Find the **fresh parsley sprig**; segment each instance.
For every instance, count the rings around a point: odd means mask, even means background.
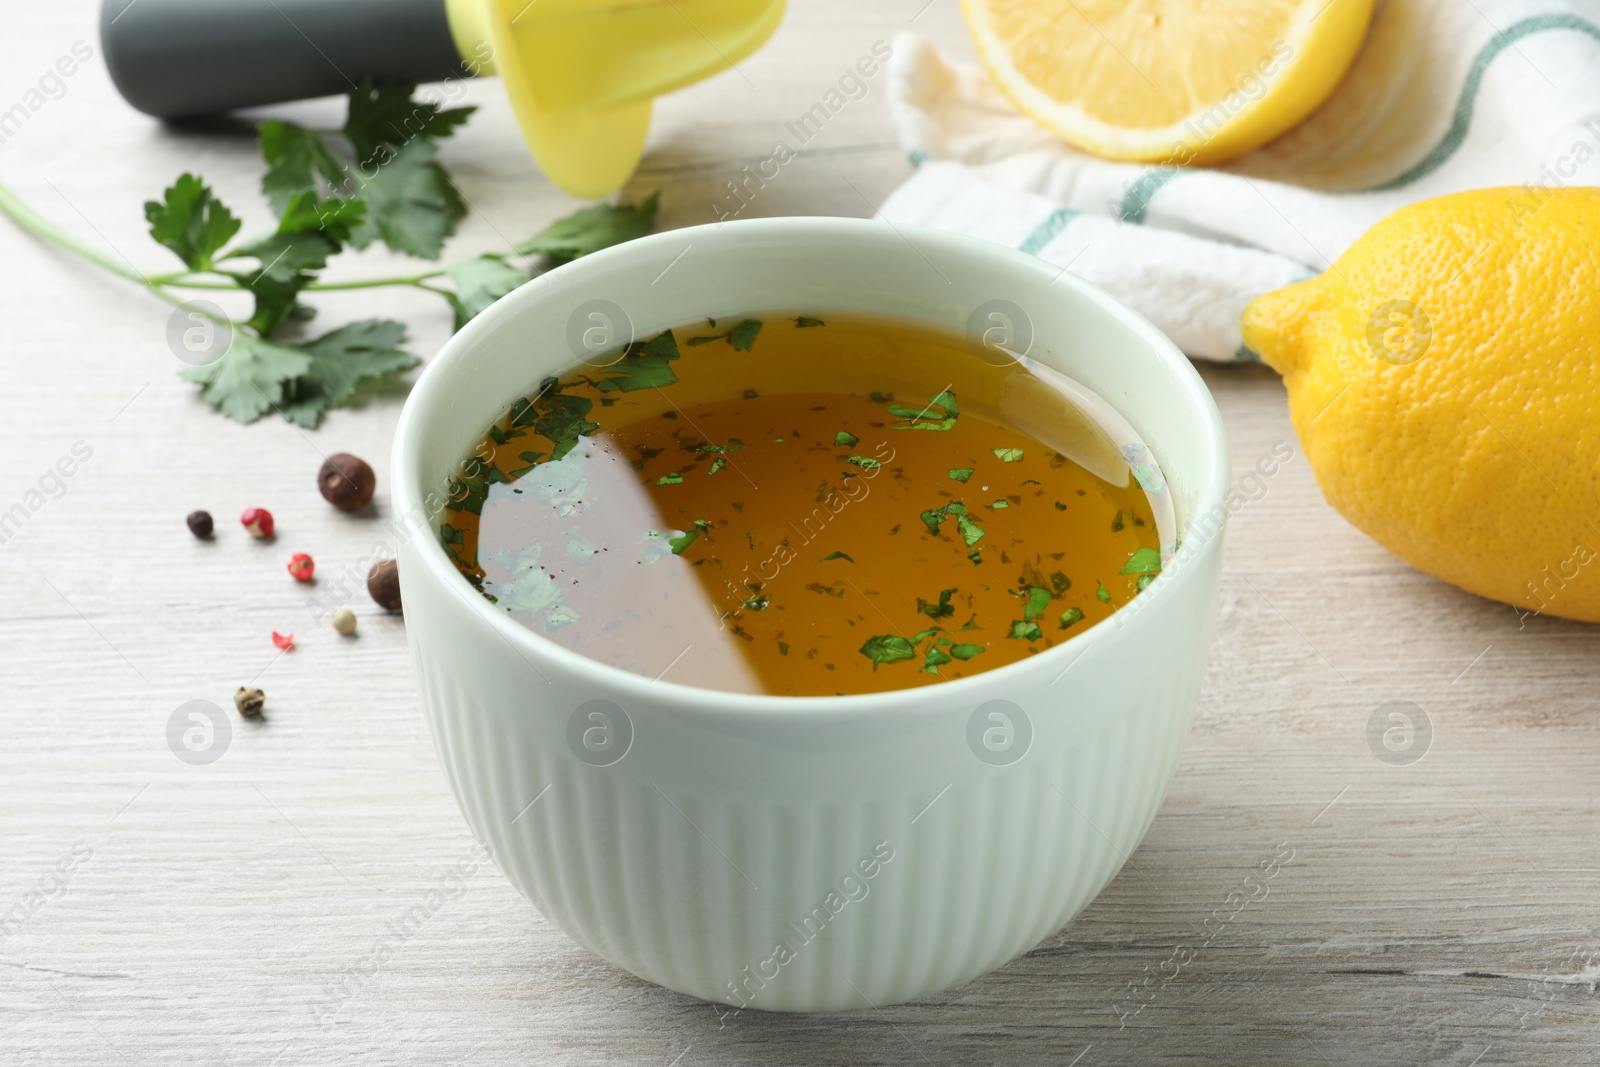
[[[314,129],[276,120],[264,122],[257,133],[266,168],[261,187],[278,220],[272,232],[235,243],[242,222],[198,175],[186,173],[144,207],[152,238],[179,258],[184,270],[149,274],[70,236],[0,186],[0,210],[27,231],[146,287],[169,303],[184,304],[180,290],[242,290],[253,297],[252,314],[241,322],[196,308],[232,335],[221,359],[181,371],[222,414],[246,424],[275,409],[291,422],[314,428],[328,409],[348,402],[363,382],[391,377],[417,366],[418,358],[403,350],[406,326],[392,320],[364,319],[304,341],[294,326],[316,315],[300,298],[305,292],[403,286],[429,291],[450,304],[456,329],[543,269],[642,235],[653,229],[659,196],[631,206],[593,205],[557,221],[505,254],[489,254],[409,275],[336,282],[319,280],[330,259],[348,248],[363,249],[379,241],[395,252],[435,261],[468,208],[437,157],[437,140],[454,134],[475,108],[446,108],[413,98],[414,84],[365,84],[351,91],[345,125],[336,130]]]

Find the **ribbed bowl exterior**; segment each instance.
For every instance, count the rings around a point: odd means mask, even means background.
[[[936,686],[915,718],[890,723],[760,722],[704,727],[546,663],[536,667],[511,646],[478,632],[456,599],[407,581],[403,593],[423,698],[442,764],[469,823],[513,883],[551,920],[598,955],[651,981],[708,1000],[773,1011],[857,1008],[905,1001],[981,975],[1026,951],[1077,915],[1119,870],[1154,818],[1176,764],[1192,715],[1210,636],[1220,541],[1190,563],[1170,602],[1130,616],[1109,643],[1073,663],[1057,681],[1041,672],[1030,689],[1003,693],[1026,714],[1034,733],[1025,755],[1007,767],[984,763],[967,742],[973,699],[943,704]],[[632,744],[619,762],[599,768],[577,758],[568,737],[571,713],[595,699],[612,700],[632,722]],[[859,867],[867,856],[879,861],[871,879]]]

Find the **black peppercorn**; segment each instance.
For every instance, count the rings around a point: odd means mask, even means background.
[[[197,510],[189,514],[186,518],[187,527],[195,537],[203,539],[210,538],[213,532],[214,526],[213,518],[209,512],[202,510]]]
[[[319,490],[325,499],[341,510],[354,512],[365,506],[372,498],[376,485],[376,477],[370,465],[356,456],[346,453],[336,453],[326,459],[319,470],[317,478]]]
[[[372,567],[367,578],[367,588],[373,600],[380,606],[390,611],[400,611],[402,606],[397,564],[395,560],[389,559],[378,562]]]

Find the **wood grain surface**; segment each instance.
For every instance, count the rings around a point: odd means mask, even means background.
[[[1293,436],[1276,376],[1260,367],[1204,367],[1226,420],[1242,502],[1228,535],[1219,630],[1194,729],[1167,802],[1127,868],[1076,922],[1000,971],[917,1004],[836,1016],[718,1015],[712,1007],[649,985],[598,960],[546,922],[486,863],[457,885],[444,872],[476,849],[435,763],[398,621],[355,594],[362,630],[352,641],[313,626],[306,593],[282,572],[289,551],[311,551],[331,583],[370,550],[379,524],[334,513],[312,488],[321,454],[344,450],[370,458],[383,481],[401,395],[382,395],[305,433],[273,418],[245,428],[214,415],[176,375],[163,303],[0,222],[0,512],[46,488],[0,556],[0,1064],[990,1064],[1570,1064],[1596,1061],[1600,629],[1517,613],[1434,582],[1391,557],[1327,508],[1299,451],[1267,477],[1245,473]],[[173,267],[144,232],[141,204],[184,168],[201,171],[256,229],[268,220],[250,128],[163,129],[120,102],[100,60],[93,2],[14,6],[0,45],[0,112],[19,100],[80,39],[96,56],[0,145],[0,179],[76,235],[150,270]],[[710,201],[877,40],[911,28],[955,54],[971,54],[954,0],[796,0],[775,39],[737,69],[662,101],[631,199],[661,188],[665,226],[711,221]],[[881,74],[755,200],[746,215],[865,215],[910,172],[892,133]],[[442,152],[474,209],[446,255],[498,250],[576,207],[534,169],[494,82],[471,87],[482,112]],[[188,699],[221,703],[248,682],[268,691],[265,722],[235,722],[225,757],[205,767],[182,763],[167,746],[168,717]],[[319,297],[322,323],[385,314],[411,322],[416,351],[436,351],[450,322],[427,294],[372,292]],[[1432,724],[1426,756],[1407,765],[1381,761],[1368,724],[1388,701],[1410,701]],[[232,517],[258,503],[278,516],[276,544],[248,542]],[[182,516],[202,506],[217,514],[222,535],[207,545],[189,537]],[[78,444],[93,453],[59,484],[45,475]],[[301,119],[337,121],[337,101],[279,109]],[[335,274],[374,274],[389,261],[367,253]],[[278,656],[271,630],[296,632],[298,649]]]

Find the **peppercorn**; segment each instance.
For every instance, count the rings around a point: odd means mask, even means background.
[[[189,529],[196,538],[207,539],[212,536],[214,528],[214,520],[210,513],[204,510],[197,510],[189,514],[186,518],[186,522]]]
[[[241,686],[237,691],[234,698],[236,707],[241,716],[248,718],[253,718],[261,715],[264,709],[265,701],[264,691],[258,688],[249,688]]]
[[[275,525],[271,513],[265,509],[252,507],[247,509],[241,514],[240,521],[247,531],[256,539],[266,539],[273,536]]]
[[[304,553],[295,553],[287,565],[288,573],[298,581],[303,582],[310,582],[313,577],[315,565],[311,555]]]
[[[321,495],[336,507],[345,511],[356,511],[367,505],[375,492],[376,478],[372,468],[362,459],[347,453],[338,453],[326,458],[316,477]]]
[[[341,607],[332,614],[331,624],[334,630],[340,634],[346,636],[352,635],[356,632],[358,621],[354,612],[349,607]]]
[[[396,560],[388,559],[379,562],[372,567],[367,578],[367,588],[374,601],[386,610],[401,611],[401,594]]]

